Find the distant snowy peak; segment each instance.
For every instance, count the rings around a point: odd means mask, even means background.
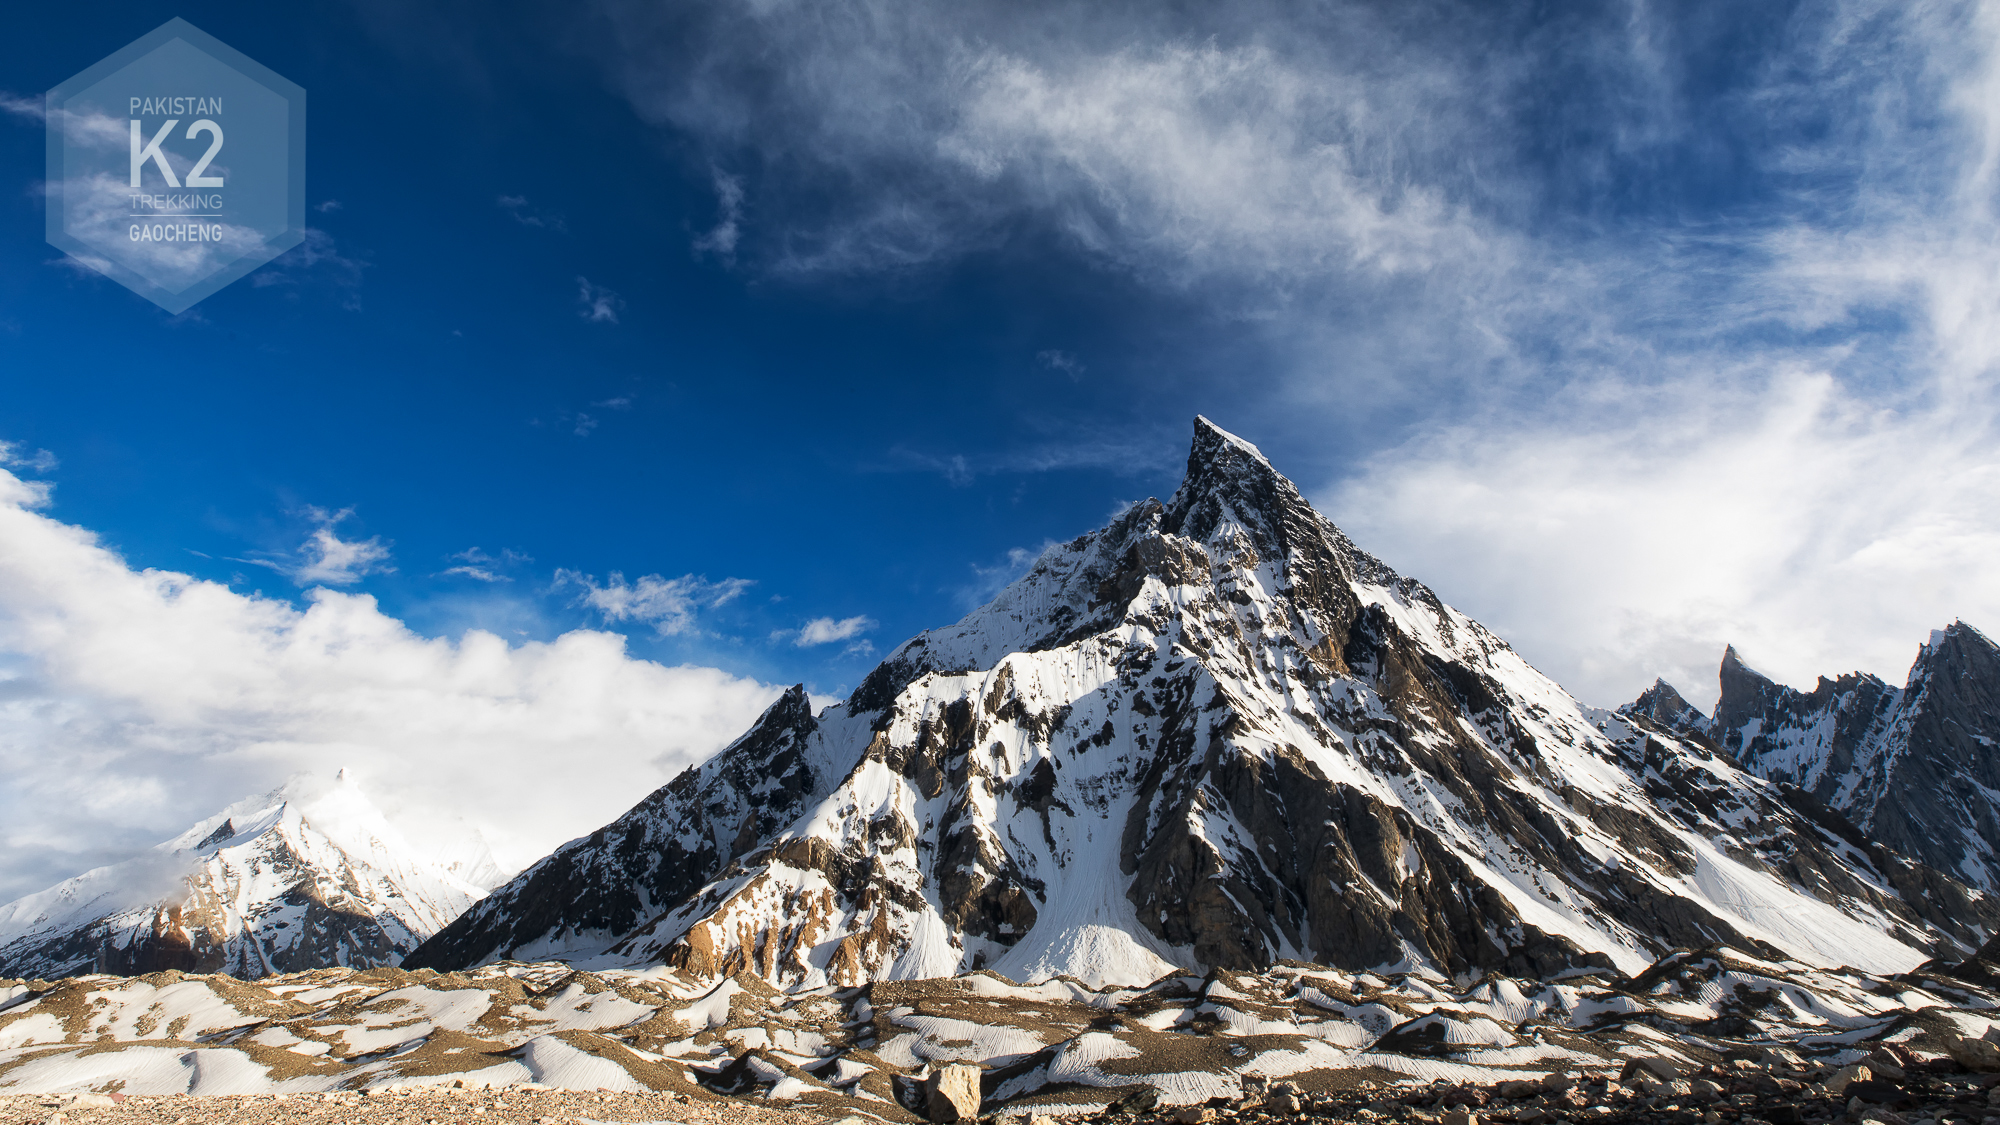
[[[797,688],[735,743],[592,835],[563,846],[426,943],[405,964],[449,970],[506,957],[559,956],[590,966],[672,965],[697,974],[754,973],[782,986],[930,977],[986,967],[1018,980],[1146,983],[1174,970],[1258,968],[1289,958],[1351,968],[1547,976],[1588,964],[1636,971],[1671,948],[1715,944],[1893,972],[1979,946],[2000,919],[1993,900],[1856,842],[1845,819],[1745,772],[1705,742],[1652,717],[1587,711],[1492,633],[1356,547],[1251,445],[1198,418],[1184,482],[1168,501],[1141,501],[1103,528],[1051,549],[984,608],[898,646],[846,701],[815,716]]]
[[[304,776],[271,793],[237,803],[137,857],[81,875],[0,907],[0,977],[55,977],[83,972],[222,971],[246,978],[334,965],[365,967],[393,964],[481,896],[481,889],[417,854],[344,771],[331,785]]]
[[[1691,709],[1671,718],[1661,711],[1661,683],[1621,711],[1646,713],[1673,730],[1710,737],[1745,768],[1764,778],[1801,788],[1855,822],[1872,840],[1978,887],[2000,890],[2000,711],[2000,648],[1971,625],[1958,622],[1930,634],[1900,690],[1865,672],[1820,679],[1810,693],[1779,684],[1745,664],[1733,647],[1726,650],[1719,669],[1721,694],[1712,720]]]
[[[436,864],[454,877],[483,892],[489,891],[507,882],[516,872],[501,865],[493,853],[488,840],[476,827],[468,826],[459,838],[432,857]]]

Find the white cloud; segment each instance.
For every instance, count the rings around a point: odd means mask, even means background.
[[[46,119],[45,103],[39,99],[34,99],[0,91],[0,112],[4,112],[23,119],[40,123]]]
[[[652,623],[661,636],[685,634],[694,631],[699,610],[717,608],[735,599],[755,581],[730,577],[714,584],[702,577],[691,574],[668,580],[657,574],[644,576],[629,584],[620,572],[612,572],[601,586],[592,575],[561,568],[555,574],[555,588],[570,586],[582,588],[577,603],[596,609],[609,621],[637,620]]]
[[[519,224],[566,233],[566,219],[560,214],[533,207],[524,196],[503,194],[497,198],[497,205]]]
[[[45,491],[0,470],[0,856],[0,901],[157,842],[241,795],[268,789],[296,771],[352,766],[403,830],[424,848],[461,815],[487,836],[506,865],[526,864],[569,837],[608,821],[666,779],[738,735],[780,689],[706,667],[668,667],[630,657],[619,635],[580,629],[550,641],[516,644],[477,629],[454,639],[417,636],[366,596],[315,588],[303,609],[164,570],[135,570],[87,531],[37,512]]]
[[[323,585],[342,586],[355,584],[369,574],[394,572],[387,564],[392,551],[377,535],[364,540],[342,540],[334,528],[353,514],[352,508],[335,511],[308,507],[304,512],[308,520],[317,525],[297,551],[279,556],[265,555],[244,560],[279,572],[299,586]]]
[[[103,151],[124,151],[128,144],[128,129],[126,121],[100,113],[80,113],[58,109],[58,118],[68,141]],[[45,100],[0,92],[0,111],[37,124],[45,124],[49,117]]]
[[[1586,430],[1553,425],[1490,433],[1469,427],[1437,432],[1377,459],[1366,472],[1323,496],[1323,506],[1362,544],[1432,583],[1447,600],[1469,609],[1586,701],[1615,706],[1662,674],[1698,703],[1713,699],[1722,647],[1733,642],[1762,670],[1808,688],[1817,675],[1866,669],[1898,684],[1927,632],[1960,616],[1985,629],[2000,628],[2000,447],[1986,422],[1878,409],[1856,400],[1823,372],[1800,371],[1759,386],[1731,389],[1725,382],[1650,395],[1621,394],[1627,424]]]
[[[449,556],[461,564],[445,569],[441,574],[465,577],[488,583],[500,583],[513,581],[510,577],[499,572],[501,567],[533,561],[528,556],[510,549],[503,550],[498,558],[488,554],[476,546]]]
[[[131,220],[131,190],[122,174],[94,173],[47,185],[51,205],[66,208],[68,232],[86,248],[71,255],[94,269],[103,269],[101,263],[114,263],[174,293],[264,245],[265,235],[248,226],[225,221],[207,223],[220,234],[209,241],[158,241],[149,236],[173,223],[165,218],[158,223]],[[175,155],[172,162],[191,166],[191,161]]]
[[[715,169],[712,173],[720,214],[716,225],[696,239],[692,244],[695,251],[713,253],[726,260],[733,260],[740,235],[744,190],[741,178]]]
[[[1177,420],[1172,427],[1150,427],[1142,434],[1106,434],[1070,424],[1064,419],[1056,426],[1043,426],[1047,432],[1037,443],[1012,450],[969,457],[964,454],[936,454],[899,445],[891,448],[882,469],[937,473],[954,487],[966,487],[979,478],[996,474],[1039,473],[1083,468],[1106,469],[1122,473],[1155,473],[1171,470],[1183,459],[1184,423]]]
[[[582,308],[579,314],[583,319],[595,323],[619,324],[619,315],[625,307],[625,301],[616,293],[604,287],[595,285],[586,278],[579,276],[577,280],[579,287],[578,301]]]
[[[811,647],[851,639],[877,627],[879,623],[866,615],[859,615],[838,620],[828,617],[812,618],[796,632],[793,642],[797,647]],[[855,651],[855,646],[850,646],[849,651]],[[868,646],[868,651],[872,651],[872,646]]]
[[[1364,4],[1290,20],[1260,11],[1193,16],[1142,6],[1052,5],[1027,29],[1005,5],[835,4],[809,14],[795,5],[695,5],[673,10],[611,0],[603,6],[619,32],[607,60],[641,114],[684,131],[718,154],[755,150],[760,172],[760,260],[780,272],[838,273],[908,268],[992,244],[1021,215],[1046,222],[1083,250],[1150,276],[1170,280],[1215,275],[1292,279],[1354,268],[1401,273],[1487,251],[1458,200],[1421,172],[1433,165],[1464,165],[1481,133],[1465,125],[1458,72],[1485,68],[1402,33]],[[715,171],[723,220],[696,245],[732,253],[754,232],[744,217],[750,184]],[[1285,22],[1316,25],[1291,35]]]
[[[1037,353],[1037,361],[1045,367],[1064,373],[1073,381],[1080,379],[1087,368],[1075,355],[1061,350],[1049,349]]]
[[[0,466],[20,468],[33,472],[48,472],[58,467],[59,462],[55,455],[46,449],[39,449],[28,454],[18,443],[4,441],[0,441]]]

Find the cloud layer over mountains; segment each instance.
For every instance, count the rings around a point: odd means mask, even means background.
[[[135,571],[91,533],[45,514],[49,489],[0,469],[0,777],[0,842],[10,859],[0,877],[1,902],[165,839],[246,794],[268,790],[295,772],[349,766],[418,848],[442,848],[476,827],[506,865],[526,864],[569,836],[609,819],[641,793],[731,739],[780,692],[775,687],[699,666],[668,667],[629,656],[619,634],[577,629],[546,643],[513,644],[485,631],[430,640],[381,612],[373,597],[314,588],[304,609],[165,570]],[[556,778],[606,778],[603,785],[550,784]]]

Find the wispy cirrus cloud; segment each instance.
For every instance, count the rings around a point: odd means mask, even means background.
[[[549,230],[560,233],[567,231],[566,219],[561,213],[533,206],[525,196],[504,194],[498,197],[496,202],[501,211],[521,225]]]
[[[1012,547],[999,559],[987,566],[977,563],[969,564],[974,580],[955,591],[954,600],[963,608],[969,611],[985,604],[1018,578],[1022,577],[1049,548],[1056,545],[1054,540],[1046,540],[1037,548]]]
[[[712,174],[719,215],[715,225],[695,239],[691,246],[698,253],[711,253],[726,261],[733,261],[742,230],[744,187],[741,177],[728,174],[716,169]]]
[[[1913,641],[1953,615],[2000,620],[2000,590],[1975,548],[2000,530],[2000,515],[1974,500],[2000,441],[2000,238],[1994,203],[2000,156],[2000,14],[1984,3],[1844,1],[1788,8],[1587,3],[1556,10],[1452,2],[1177,7],[1070,3],[930,6],[857,0],[817,8],[605,1],[604,63],[642,115],[689,141],[708,166],[742,169],[732,245],[743,267],[808,285],[930,269],[1033,236],[1255,330],[1264,360],[1253,395],[1238,370],[1197,377],[1209,414],[1273,447],[1326,451],[1315,493],[1388,559],[1519,637],[1532,657],[1586,698],[1611,703],[1729,641],[1760,638],[1770,670],[1799,680],[1856,666],[1899,676]],[[889,461],[963,484],[1036,458],[904,447]],[[1674,532],[1631,528],[1648,512],[1676,512]]]
[[[532,558],[523,553],[506,548],[497,556],[487,553],[476,546],[449,556],[459,564],[440,571],[440,575],[463,577],[490,584],[505,583],[514,580],[504,571],[532,562]]]
[[[1072,381],[1080,379],[1088,368],[1073,354],[1059,349],[1048,349],[1037,353],[1037,362],[1046,368],[1060,372],[1068,376]]]
[[[354,515],[354,508],[335,510],[309,506],[298,513],[308,522],[315,525],[302,544],[293,550],[281,552],[259,552],[239,560],[275,571],[299,586],[350,586],[371,574],[394,572],[395,568],[387,564],[392,556],[390,545],[377,536],[353,540],[341,539],[337,527]]]
[[[566,568],[555,571],[554,589],[576,588],[576,603],[597,610],[609,623],[631,620],[651,623],[661,637],[694,633],[699,612],[729,604],[755,583],[751,579],[728,578],[712,583],[704,577],[690,574],[670,579],[654,573],[628,583],[620,572],[611,572],[602,584],[592,575]]]
[[[304,232],[301,243],[249,276],[252,286],[259,288],[298,287],[310,280],[330,285],[339,293],[342,307],[351,312],[361,311],[360,289],[369,263],[360,255],[341,247],[338,241],[326,231],[308,227]]]
[[[576,278],[579,288],[577,300],[580,307],[579,314],[584,320],[595,323],[617,324],[626,304],[622,297],[608,288],[591,283],[587,278],[580,276]]]
[[[59,461],[55,454],[45,449],[36,449],[31,452],[18,442],[0,441],[0,467],[16,469],[39,473],[51,472],[58,467]]]
[[[1079,432],[1069,428],[1036,437],[1016,449],[964,453],[933,452],[900,445],[891,448],[881,463],[867,467],[873,471],[936,473],[957,488],[969,485],[981,477],[1005,474],[1039,473],[1084,468],[1108,469],[1123,473],[1154,473],[1172,469],[1181,460],[1181,434],[1160,432],[1164,428],[1150,426],[1136,433]]]

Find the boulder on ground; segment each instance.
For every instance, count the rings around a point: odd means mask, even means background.
[[[1901,1080],[1907,1077],[1907,1072],[1897,1059],[1885,1050],[1876,1050],[1866,1058],[1865,1063],[1877,1077],[1893,1081]]]
[[[1629,1081],[1636,1076],[1645,1075],[1662,1082],[1673,1082],[1686,1076],[1687,1068],[1678,1061],[1661,1056],[1646,1056],[1629,1060],[1620,1075],[1619,1081]]]
[[[947,1123],[977,1119],[982,1100],[980,1068],[966,1064],[946,1064],[925,1079],[923,1087],[926,1116],[933,1122]]]
[[[1963,1037],[1953,1041],[1949,1048],[1950,1056],[1968,1070],[1985,1073],[2000,1072],[2000,1045],[1983,1038]]]
[[[1278,1092],[1270,1095],[1263,1103],[1263,1108],[1270,1113],[1287,1116],[1299,1113],[1303,1107],[1297,1095],[1289,1092]]]
[[[1796,1070],[1805,1068],[1805,1063],[1799,1055],[1788,1049],[1780,1047],[1766,1047],[1760,1053],[1758,1061],[1768,1067],[1779,1067]]]
[[[1135,1114],[1146,1113],[1155,1108],[1158,1102],[1158,1092],[1152,1086],[1144,1086],[1112,1102],[1107,1108],[1108,1112],[1116,1113]]]

